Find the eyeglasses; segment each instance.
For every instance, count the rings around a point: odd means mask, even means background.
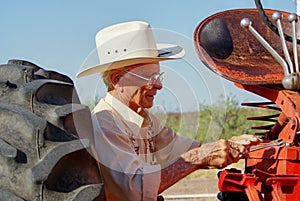
[[[131,75],[135,76],[139,78],[147,81],[147,85],[152,85],[157,84],[155,83],[159,80],[161,82],[163,81],[165,73],[164,75],[164,72],[154,74],[149,78],[144,77],[140,75],[134,73],[130,71],[125,70],[124,72],[125,72]]]

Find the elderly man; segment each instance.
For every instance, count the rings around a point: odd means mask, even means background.
[[[94,134],[93,153],[99,164],[104,181],[106,196],[109,201],[128,200],[132,201],[147,200],[156,200],[159,194],[172,185],[195,170],[202,168],[222,168],[232,163],[237,162],[246,150],[245,146],[260,141],[253,136],[243,135],[235,140],[221,140],[211,143],[204,144],[178,135],[170,128],[160,124],[159,120],[146,109],[153,107],[153,102],[158,90],[162,89],[162,82],[164,75],[160,70],[159,61],[182,58],[185,50],[175,45],[165,44],[156,44],[149,23],[134,21],[114,25],[99,31],[96,36],[96,41],[100,64],[84,70],[76,76],[81,77],[100,72],[108,90],[106,97],[101,99],[93,111]],[[242,140],[244,145],[240,144]]]

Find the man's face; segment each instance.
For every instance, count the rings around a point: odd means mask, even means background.
[[[123,95],[128,101],[129,107],[134,110],[137,111],[138,108],[150,108],[153,106],[154,98],[158,90],[162,89],[162,84],[159,79],[154,83],[145,79],[151,79],[152,76],[157,74],[160,72],[160,68],[159,63],[151,63],[149,64],[143,64],[132,66],[126,69],[121,79],[122,84],[123,88]],[[142,78],[138,76],[144,77]]]

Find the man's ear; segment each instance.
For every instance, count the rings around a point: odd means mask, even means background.
[[[110,74],[110,78],[111,82],[114,87],[115,89],[115,87],[118,83],[120,79],[120,73],[117,71],[111,71]]]

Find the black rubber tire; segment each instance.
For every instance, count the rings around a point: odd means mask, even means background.
[[[11,60],[6,64],[0,66],[0,187],[0,200],[59,201],[57,200],[88,201],[103,200],[103,186],[96,160],[88,153],[89,144],[88,140],[78,138],[78,132],[83,136],[93,134],[90,112],[88,108],[80,103],[72,81],[69,77],[53,71],[47,71],[33,63],[21,60]]]

